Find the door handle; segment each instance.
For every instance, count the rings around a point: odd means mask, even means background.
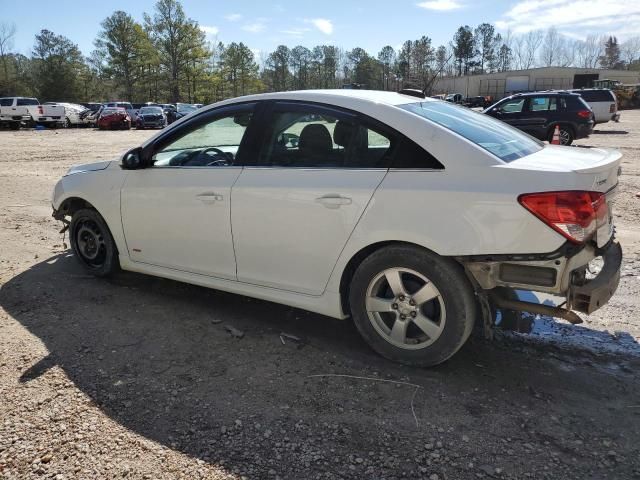
[[[316,198],[316,202],[320,203],[327,208],[336,209],[343,205],[349,205],[352,203],[352,199],[348,197],[337,194],[329,194]]]
[[[197,195],[196,196],[197,199],[200,200],[205,203],[213,203],[217,201],[222,201],[223,199],[223,195],[221,195],[215,192],[204,192]]]

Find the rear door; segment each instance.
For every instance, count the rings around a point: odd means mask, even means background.
[[[245,165],[232,193],[232,225],[239,281],[312,295],[322,295],[338,257],[376,189],[387,173],[391,143],[389,135],[375,129],[352,113],[315,104],[276,102],[267,114],[264,123],[264,132],[257,163]]]
[[[560,118],[562,107],[562,102],[558,105],[559,96],[541,95],[539,96],[529,96],[526,111],[524,115],[525,119],[525,128],[522,129],[537,138],[546,139],[549,125]]]

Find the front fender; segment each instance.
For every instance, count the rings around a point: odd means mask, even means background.
[[[125,239],[120,214],[120,191],[126,177],[127,172],[119,168],[115,169],[108,168],[104,170],[85,172],[63,177],[55,186],[52,198],[52,206],[55,214],[62,215],[61,207],[70,200],[79,199],[89,203],[94,209],[98,211],[105,221],[116,243],[119,252],[127,252]]]

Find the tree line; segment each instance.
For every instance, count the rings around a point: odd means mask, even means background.
[[[117,11],[102,21],[91,54],[86,58],[72,40],[45,29],[37,34],[30,57],[12,51],[12,42],[16,32],[14,25],[0,23],[0,95],[38,96],[43,101],[99,101],[109,99],[121,99],[133,101],[208,103],[235,96],[267,91],[319,88],[336,88],[348,84],[358,84],[373,89],[394,90],[409,87],[430,90],[437,76],[457,76],[525,69],[541,66],[572,66],[585,68],[640,69],[640,37],[634,37],[620,44],[615,36],[601,37],[590,35],[583,40],[575,40],[562,35],[554,28],[517,35],[499,33],[491,23],[482,23],[476,27],[460,26],[448,44],[435,46],[428,36],[406,41],[397,48],[387,45],[374,55],[359,47],[348,50],[331,45],[320,45],[313,47],[280,45],[273,52],[257,55],[243,42],[222,43],[209,41],[197,22],[187,16],[179,0],[158,0],[150,14],[145,13],[141,24],[125,11]]]

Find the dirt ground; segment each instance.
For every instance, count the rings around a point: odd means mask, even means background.
[[[620,289],[610,303],[577,327],[538,318],[531,334],[502,333],[492,342],[475,335],[453,359],[436,369],[412,369],[387,362],[368,349],[349,321],[338,321],[283,306],[137,274],[123,273],[108,282],[85,275],[57,233],[60,227],[50,216],[50,195],[55,182],[73,164],[111,158],[151,136],[152,132],[79,130],[0,132],[0,479],[240,479],[479,479],[640,479],[640,201],[634,194],[640,191],[640,111],[624,111],[621,122],[604,125],[580,145],[614,146],[625,153],[620,192],[615,208],[618,233],[626,254]],[[241,339],[229,333],[228,325],[244,332]]]

